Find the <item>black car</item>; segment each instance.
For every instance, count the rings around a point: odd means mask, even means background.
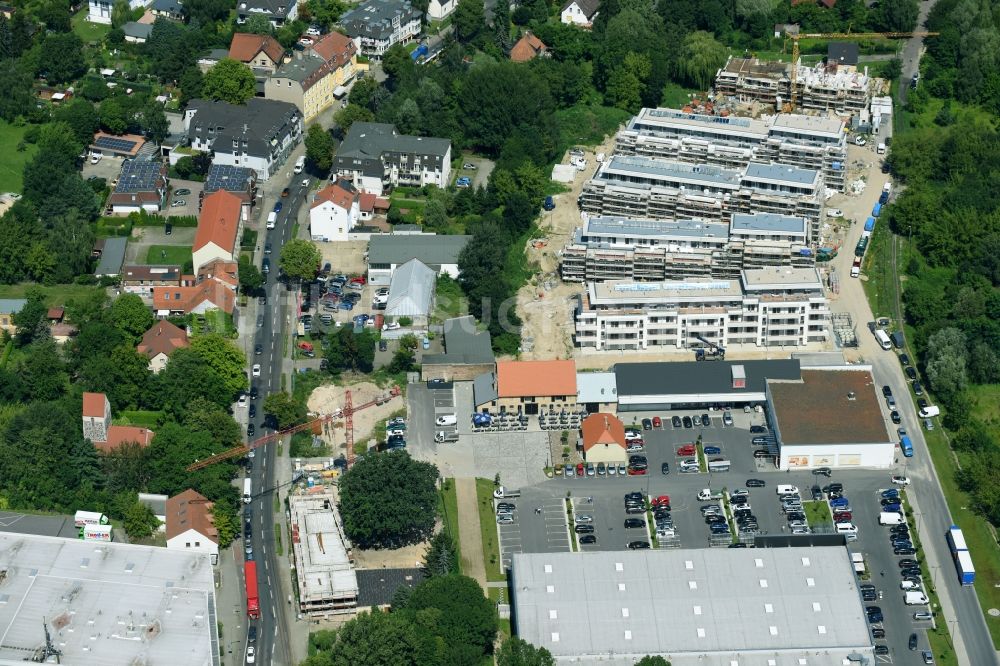
[[[919,410],[924,410],[928,406],[928,402],[924,399],[921,398],[917,400],[918,411]]]
[[[680,417],[675,415],[671,419],[671,423],[674,428],[678,428],[682,427],[682,421]]]
[[[884,618],[883,614],[880,612],[876,613],[868,614],[867,618],[869,623],[878,623],[883,622]]]
[[[910,365],[910,360],[907,354],[903,353],[905,354],[900,354],[899,358],[900,362],[904,367]]]
[[[844,488],[843,484],[839,482],[835,482],[827,485],[823,488],[824,492],[829,493],[842,493]]]
[[[701,420],[702,426],[707,427],[709,427],[711,424],[710,418],[708,414],[702,414],[701,416]]]
[[[756,479],[747,479],[744,485],[748,488],[762,488],[766,485],[764,480]]]
[[[908,648],[911,650],[916,650],[918,646],[918,637],[916,633],[911,633],[908,642]]]
[[[669,475],[669,463],[665,462],[661,464],[661,473],[664,475]]]
[[[794,511],[796,512],[790,512],[786,514],[786,519],[790,522],[796,520],[806,520],[806,515],[802,512]]]
[[[258,399],[259,395],[259,391],[258,387],[256,383],[251,385],[249,394],[250,400],[254,400]]]
[[[254,435],[255,431],[255,426],[253,423],[249,423],[247,427],[247,437],[251,439]]]
[[[642,426],[643,430],[651,430],[652,428],[652,423],[651,419],[647,418],[643,418],[641,424],[642,422]]]
[[[907,366],[904,371],[909,380],[915,380],[917,376],[916,370],[911,366]]]
[[[379,340],[379,342],[378,347],[380,352],[384,352],[387,351],[387,341],[385,340]]]
[[[821,488],[817,485],[813,485],[811,491],[812,497],[814,501],[822,501],[824,498]]]
[[[767,428],[762,425],[754,425],[750,427],[750,433],[754,434],[765,433],[767,432]]]
[[[585,534],[579,537],[579,544],[596,544],[597,540],[595,535],[591,534]]]
[[[725,517],[720,515],[709,515],[704,518],[706,524],[722,524],[726,523]]]
[[[756,437],[752,438],[752,444],[755,445],[766,445],[767,443],[767,439],[763,437]]]
[[[881,506],[886,506],[890,504],[895,504],[899,503],[899,497],[887,497],[881,499],[880,502]]]
[[[916,560],[907,558],[906,559],[902,559],[898,561],[898,566],[901,568],[912,567],[919,566],[919,564]]]
[[[901,423],[901,417],[898,411],[894,410],[890,414],[890,416],[892,423],[897,425]]]
[[[251,419],[255,417],[257,412],[256,405],[254,404],[250,404],[249,407],[248,411],[248,415]]]
[[[577,534],[590,534],[595,531],[593,526],[586,524],[580,524],[576,525],[574,529]]]
[[[628,493],[624,496],[625,501],[632,500],[645,500],[643,493],[636,491],[632,492]]]
[[[894,555],[912,555],[916,554],[916,550],[911,547],[907,548],[894,548]]]
[[[912,384],[913,390],[915,395],[919,396],[923,394],[922,385],[918,380],[914,380]]]
[[[882,390],[883,396],[887,398],[892,396],[892,391],[890,386],[886,385],[885,384],[882,388]]]
[[[682,420],[683,427],[689,429],[693,427],[693,423],[691,417],[687,416],[684,416]]]
[[[172,234],[172,224],[170,223],[165,223],[164,229],[165,235],[169,235],[168,236]]]
[[[872,637],[876,639],[885,639],[885,630],[880,627],[873,627],[872,630]]]
[[[255,346],[255,355],[261,355],[263,351],[263,347],[262,344],[258,344],[256,345]]]
[[[874,648],[874,655],[889,655],[889,650],[888,646],[884,645],[876,645]]]
[[[644,464],[642,465],[648,464],[648,460],[647,460],[646,456],[640,455],[630,455],[629,458],[629,464],[631,465]]]
[[[634,550],[637,549],[650,549],[650,542],[643,540],[637,540],[629,543],[627,547]]]
[[[640,518],[628,518],[624,520],[624,526],[626,529],[633,528],[642,528],[646,527],[646,521]]]

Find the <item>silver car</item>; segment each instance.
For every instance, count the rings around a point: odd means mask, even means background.
[[[575,522],[578,524],[592,523],[593,519],[592,515],[586,514],[577,514],[575,517]]]

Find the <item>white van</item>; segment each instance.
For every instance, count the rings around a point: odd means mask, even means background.
[[[877,145],[877,154],[880,155],[884,155],[886,152],[886,144],[883,142],[879,142]]]
[[[437,417],[435,422],[437,426],[442,426],[457,425],[457,419],[456,415],[452,414],[448,414]]]
[[[776,495],[783,495],[790,494],[795,495],[799,494],[799,490],[796,486],[792,485],[778,485],[776,488]]]
[[[879,344],[883,350],[889,350],[892,348],[892,344],[891,340],[886,332],[882,329],[876,328],[874,334]]]
[[[277,216],[277,212],[272,212],[268,214],[266,225],[266,229],[274,229],[276,224]]]
[[[929,601],[927,596],[921,591],[908,591],[904,593],[904,601],[906,605],[926,605]]]
[[[926,418],[935,417],[939,415],[940,411],[939,407],[932,405],[928,405],[928,406],[920,410],[919,413],[920,418]]]
[[[902,515],[896,512],[881,512],[879,516],[879,525],[888,526],[898,525],[903,523],[903,519]]]
[[[837,523],[835,527],[838,534],[857,534],[858,530],[854,524],[850,523]]]
[[[306,157],[301,155],[296,162],[293,169],[295,174],[300,174],[304,169]]]

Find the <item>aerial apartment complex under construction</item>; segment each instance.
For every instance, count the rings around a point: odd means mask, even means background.
[[[797,108],[822,111],[832,110],[842,115],[857,113],[867,108],[880,80],[869,76],[866,69],[860,72],[856,66],[821,62],[812,67],[796,63],[796,88]],[[725,65],[717,72],[715,86],[717,96],[733,97],[742,102],[757,102],[779,108],[791,98],[791,63],[761,61],[755,58],[742,58],[730,57]]]

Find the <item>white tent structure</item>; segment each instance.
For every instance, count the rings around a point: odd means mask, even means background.
[[[427,318],[431,311],[436,280],[436,272],[417,259],[412,259],[398,268],[393,275],[390,286],[386,311],[386,316],[395,317]]]

